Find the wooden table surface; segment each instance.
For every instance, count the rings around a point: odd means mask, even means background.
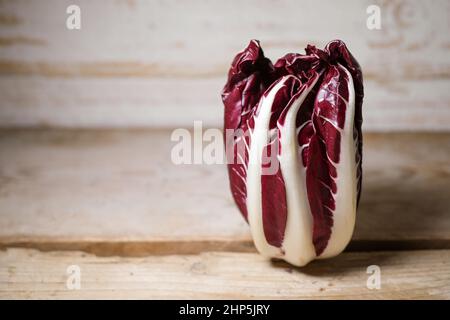
[[[397,298],[450,298],[450,133],[370,133],[365,135],[364,156],[364,184],[354,237],[346,251],[336,258],[314,262],[303,268],[295,268],[283,262],[267,260],[256,253],[247,226],[236,209],[229,193],[225,167],[221,165],[202,165],[176,166],[170,162],[170,130],[14,130],[0,130],[0,298],[290,298],[359,298],[374,299]],[[72,265],[80,266],[81,290],[69,290],[66,285],[67,268]],[[381,272],[381,289],[367,289],[369,265],[379,265]]]

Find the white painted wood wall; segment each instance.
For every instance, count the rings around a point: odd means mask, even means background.
[[[322,47],[330,40],[337,38],[344,40],[362,65],[365,79],[364,129],[369,130],[450,130],[450,2],[445,0],[426,1],[294,0],[209,1],[203,0],[120,1],[94,0],[11,0],[0,2],[0,126],[117,127],[192,127],[194,120],[203,120],[205,126],[221,126],[223,112],[219,93],[224,83],[227,69],[234,55],[253,38],[260,39],[267,56],[274,60],[285,53],[292,51],[301,52],[308,43]],[[382,30],[368,30],[366,26],[366,7],[374,3],[381,7]],[[67,30],[66,25],[66,6],[77,3],[81,8],[81,30]]]

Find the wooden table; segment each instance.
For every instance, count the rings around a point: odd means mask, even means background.
[[[220,165],[176,166],[170,162],[170,130],[15,130],[0,130],[0,298],[273,298],[277,299],[322,298],[344,299],[429,298],[450,298],[450,133],[383,133],[365,135],[363,192],[354,237],[346,252],[333,259],[314,262],[303,268],[295,268],[283,262],[267,260],[256,253],[247,226],[236,209],[229,193],[225,167]],[[366,285],[369,275],[366,268],[371,265],[379,265],[381,272],[381,288],[370,290]],[[81,272],[81,289],[69,290],[66,284],[68,278],[67,267],[77,265]]]

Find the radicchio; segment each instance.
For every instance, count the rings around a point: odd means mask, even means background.
[[[225,107],[224,122],[227,153],[231,153],[233,160],[228,163],[230,186],[234,200],[249,225],[256,248],[265,256],[283,259],[297,266],[302,266],[314,259],[332,257],[342,252],[352,237],[361,188],[362,135],[361,131],[362,117],[363,85],[361,69],[342,41],[336,40],[331,42],[322,50],[308,44],[305,55],[290,53],[281,58],[274,64],[265,57],[258,41],[252,40],[247,47],[234,58],[222,94],[222,99]]]

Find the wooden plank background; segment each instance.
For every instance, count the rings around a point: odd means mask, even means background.
[[[2,130],[0,136],[0,248],[11,247],[37,248],[43,250],[82,250],[101,255],[141,256],[151,254],[190,254],[206,251],[231,250],[241,252],[255,252],[248,228],[231,198],[225,165],[174,165],[170,160],[171,147],[169,130],[86,131],[72,130]],[[450,134],[370,133],[365,135],[364,152],[364,183],[351,250],[450,249],[450,158]]]
[[[301,51],[309,43],[322,47],[329,39],[340,38],[346,42],[363,67],[366,87],[364,113],[366,130],[448,130],[450,121],[450,51],[449,2],[444,0],[425,2],[417,0],[389,1],[328,0],[324,1],[292,0],[207,1],[203,0],[168,1],[94,1],[80,0],[75,2],[81,7],[82,30],[71,31],[65,28],[66,7],[74,1],[44,0],[0,1],[0,126],[77,127],[158,127],[191,126],[194,120],[203,120],[206,126],[221,126],[222,107],[219,95],[231,58],[252,38],[260,39],[267,55],[274,59],[289,51]],[[367,6],[375,3],[381,7],[382,30],[366,29]]]
[[[0,187],[0,298],[439,298],[450,298],[450,124],[450,2],[443,0],[427,2],[416,0],[278,0],[218,1],[196,0],[76,0],[0,0]],[[313,262],[304,268],[295,268],[283,262],[267,260],[256,253],[247,226],[230,197],[225,167],[218,165],[175,166],[170,160],[170,134],[173,127],[193,127],[193,120],[203,120],[203,127],[221,127],[223,108],[219,96],[231,58],[253,38],[260,39],[267,56],[273,60],[290,51],[301,52],[308,43],[323,47],[329,39],[343,39],[362,65],[365,79],[364,130],[368,131],[364,141],[364,184],[354,237],[346,251],[334,259]],[[78,264],[82,271],[82,290],[70,291],[65,287],[67,265]],[[382,267],[382,289],[368,290],[366,267],[374,263]],[[66,8],[73,3],[81,7],[81,30],[66,29]],[[368,30],[366,8],[374,3],[381,7],[382,30]],[[382,133],[378,131],[415,131]]]
[[[269,260],[256,253],[247,226],[230,197],[225,167],[221,165],[174,165],[170,160],[170,130],[104,130],[10,129],[0,131],[0,298],[14,299],[21,298],[168,298],[325,299],[389,299],[450,298],[450,133],[366,133],[364,147],[364,185],[353,239],[346,251],[333,259],[315,261],[303,268],[296,268],[282,262]],[[81,267],[81,290],[70,290],[66,287],[67,269],[71,264]],[[366,286],[368,265],[381,267],[381,290],[369,290]]]
[[[10,249],[0,252],[0,298],[33,299],[214,299],[450,299],[450,250],[402,251],[362,253],[344,253],[332,260],[315,261],[304,268],[296,268],[279,261],[271,261],[255,253],[215,252],[208,252],[197,255],[181,255],[134,257],[100,257],[80,252],[57,252],[43,253],[35,250]],[[68,290],[66,286],[67,276],[66,269],[72,265],[80,266],[81,285],[79,290]],[[375,264],[381,268],[381,286],[379,290],[369,290],[366,285],[369,276],[366,272],[367,267]]]

